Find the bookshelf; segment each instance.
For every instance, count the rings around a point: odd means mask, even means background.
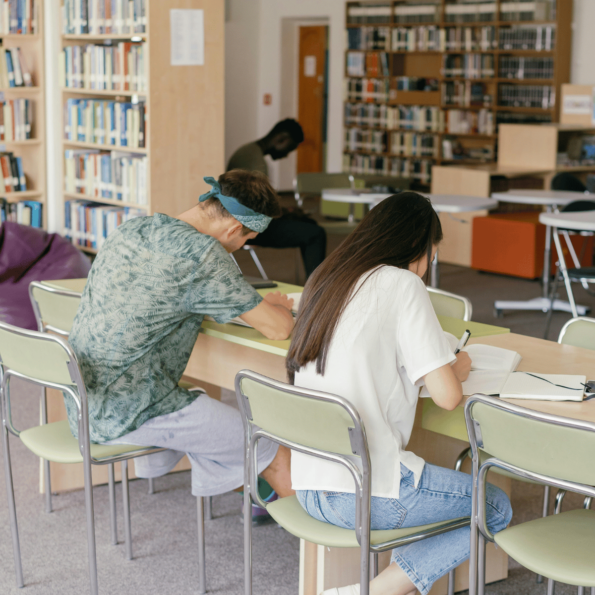
[[[0,139],[0,152],[10,153],[21,162],[23,175],[20,180],[26,185],[26,190],[10,191],[0,183],[0,208],[3,212],[2,216],[14,220],[17,215],[16,208],[24,206],[29,212],[26,219],[21,219],[20,212],[18,221],[24,223],[34,223],[35,216],[25,200],[40,204],[41,212],[40,227],[47,228],[46,154],[44,43],[44,2],[40,0],[28,0],[18,6],[19,21],[9,24],[4,22],[4,18],[0,18],[0,44],[2,51],[0,58],[4,63],[0,68],[7,73],[5,52],[19,48],[21,71],[30,75],[29,86],[8,86],[5,81],[0,83],[0,102],[7,103],[10,107],[2,115],[2,126],[6,126],[8,115],[14,134],[17,124],[17,108],[20,112],[25,100],[29,101],[29,113],[26,120],[30,128],[26,134],[23,126],[20,135],[29,137],[16,140],[9,140],[3,130],[4,139]],[[11,28],[24,27],[21,33],[10,33]],[[9,7],[17,11],[17,3],[13,4],[9,2]],[[24,125],[25,112],[21,121]]]
[[[345,132],[343,169],[354,174],[375,173],[409,178],[424,189],[431,183],[431,165],[496,163],[499,124],[516,124],[558,122],[561,85],[569,81],[572,7],[572,0],[477,0],[472,3],[460,0],[372,0],[346,3]]]
[[[65,215],[65,234],[80,249],[90,254],[96,254],[104,237],[129,216],[151,215],[158,212],[174,216],[194,206],[205,187],[203,176],[217,176],[224,171],[224,5],[218,0],[140,0],[128,6],[141,12],[123,17],[118,32],[106,33],[104,21],[81,21],[77,15],[61,27],[61,143],[64,178],[60,205]],[[205,65],[172,66],[170,60],[170,9],[204,10]],[[78,1],[63,0],[64,14],[78,9]],[[122,89],[122,72],[129,76]],[[103,5],[110,6],[110,0],[98,0]]]

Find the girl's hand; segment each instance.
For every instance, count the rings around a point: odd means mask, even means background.
[[[278,306],[282,306],[291,311],[292,305],[293,307],[294,300],[289,298],[285,295],[283,295],[278,291],[274,292],[270,292],[264,296],[264,300],[273,305]]]
[[[468,377],[471,370],[471,359],[466,352],[460,351],[456,356],[457,360],[451,366],[454,373],[457,378],[460,382],[464,382]]]

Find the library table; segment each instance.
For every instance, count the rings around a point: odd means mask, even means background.
[[[235,390],[234,382],[237,372],[242,369],[249,369],[281,381],[286,381],[285,360],[290,341],[269,341],[254,329],[232,324],[221,324],[205,321],[188,363],[184,377],[206,387],[210,396],[217,397],[216,391],[221,388]],[[322,590],[359,581],[359,550],[326,548],[302,541],[300,545],[300,595],[318,595]],[[465,446],[465,442],[448,436],[446,431],[432,432],[421,428],[422,406],[417,411],[416,420],[409,448],[431,463],[452,467],[457,456]],[[460,338],[465,329],[470,329],[474,338],[508,334],[509,329],[446,317],[438,316],[442,328]],[[52,467],[52,491],[79,489],[83,487],[82,465],[61,465]],[[505,579],[508,571],[507,555],[490,545],[488,549],[488,582]],[[66,418],[61,393],[48,398],[48,415],[50,422]],[[82,292],[87,279],[45,281],[48,286]],[[277,288],[258,290],[263,295],[271,291],[286,293],[300,292],[303,288],[279,282]],[[432,588],[431,595],[444,595],[446,591],[446,576]],[[467,587],[467,573],[462,571],[457,574],[457,591]],[[95,468],[103,470],[94,465],[94,483],[107,483],[107,476],[96,475]],[[510,480],[503,477],[498,485],[510,494]],[[389,563],[390,551],[380,556],[380,569]],[[175,469],[180,470],[188,468],[186,456]]]
[[[497,202],[489,198],[442,194],[423,194],[429,198],[436,213],[447,213],[452,214],[485,210],[490,210],[497,207]],[[323,200],[346,203],[350,204],[349,222],[353,222],[355,204],[364,204],[366,209],[372,208],[393,194],[370,192],[348,188],[344,189],[331,189],[323,190],[322,195]],[[430,285],[436,289],[439,285],[438,252],[432,264]]]
[[[493,193],[492,198],[499,201],[518,204],[537,205],[545,206],[547,213],[557,212],[558,207],[563,207],[576,200],[595,200],[594,196],[586,193],[566,191],[540,190],[512,190],[507,192]],[[550,306],[549,291],[551,254],[552,226],[546,223],[546,237],[544,255],[544,263],[542,277],[542,296],[526,301],[512,301],[498,300],[493,304],[497,314],[502,310],[540,310],[547,313]],[[553,304],[554,310],[572,312],[569,302],[556,299]],[[586,315],[588,309],[584,306],[576,306],[580,315]]]

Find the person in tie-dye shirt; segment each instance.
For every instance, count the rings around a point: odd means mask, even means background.
[[[81,368],[88,393],[91,441],[98,443],[122,443],[159,446],[169,450],[135,459],[137,476],[154,477],[169,472],[185,453],[192,463],[192,491],[195,496],[210,496],[234,489],[243,484],[243,428],[239,411],[205,395],[190,392],[178,386],[206,314],[222,324],[238,316],[272,340],[287,339],[293,327],[290,300],[276,292],[262,298],[244,278],[229,255],[266,228],[272,217],[280,215],[279,199],[265,176],[257,172],[234,170],[221,175],[218,180],[204,178],[213,187],[196,206],[174,218],[161,213],[128,221],[110,235],[94,261],[69,338]],[[288,450],[269,442],[259,447],[259,471],[280,496],[291,495]],[[77,409],[69,396],[65,398],[71,430],[77,436]]]

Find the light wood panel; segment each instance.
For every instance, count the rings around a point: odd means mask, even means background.
[[[557,148],[558,132],[556,127],[532,125],[501,124],[499,128],[499,142],[498,165],[502,166],[549,169],[554,170],[557,166]]]

